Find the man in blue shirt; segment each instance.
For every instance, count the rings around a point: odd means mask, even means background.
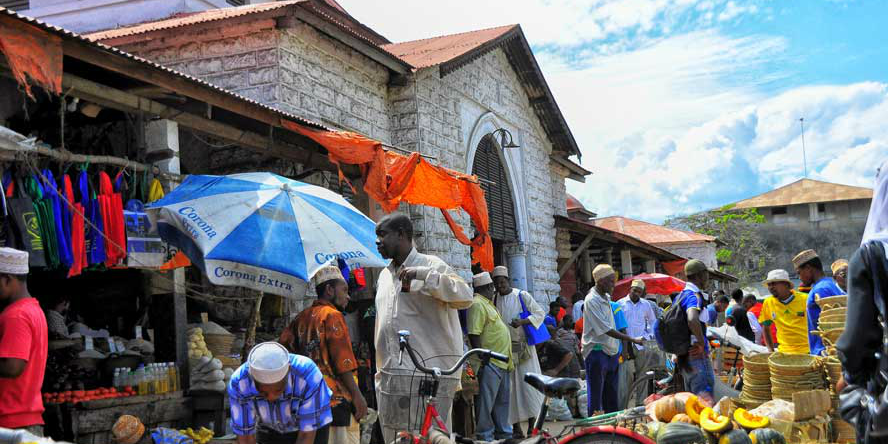
[[[821,260],[815,251],[810,249],[801,252],[793,258],[792,262],[803,286],[811,286],[807,299],[807,314],[809,346],[811,355],[820,356],[825,349],[821,337],[809,333],[818,329],[821,309],[817,303],[817,299],[844,294],[833,279],[825,275]]]
[[[685,264],[685,272],[687,280],[684,290],[677,296],[676,301],[687,312],[688,322],[688,327],[691,333],[691,345],[688,355],[679,357],[679,367],[683,369],[685,381],[690,391],[707,401],[710,406],[714,403],[713,392],[715,375],[708,355],[709,345],[705,335],[706,325],[701,319],[701,312],[704,308],[703,303],[705,297],[702,291],[709,284],[709,271],[704,263],[693,258]]]
[[[232,431],[237,435],[237,444],[326,444],[329,436],[329,425],[333,420],[330,406],[331,390],[327,387],[322,374],[314,362],[306,357],[289,353],[285,347],[275,342],[266,342],[257,345],[252,349],[246,362],[235,371],[230,380],[228,390]]]

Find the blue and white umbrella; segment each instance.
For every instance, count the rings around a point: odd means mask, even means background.
[[[307,283],[321,266],[342,257],[351,269],[358,267],[383,267],[388,263],[380,255],[375,244],[375,224],[341,196],[327,189],[295,181],[269,173],[248,173],[225,176],[192,175],[165,197],[148,206],[147,212],[156,224],[160,237],[182,250],[192,262],[203,270],[214,285],[239,286],[290,297],[302,297]]]

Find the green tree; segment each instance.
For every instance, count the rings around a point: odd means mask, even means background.
[[[740,287],[758,282],[765,274],[765,266],[772,258],[757,228],[766,220],[756,209],[734,209],[732,204],[718,209],[685,216],[673,216],[666,219],[664,226],[691,231],[716,237],[718,241],[716,256],[720,265],[719,269],[738,278]]]

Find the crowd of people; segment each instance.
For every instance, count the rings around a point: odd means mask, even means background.
[[[415,370],[411,360],[399,360],[399,330],[413,331],[411,344],[428,366],[452,367],[468,347],[485,348],[509,357],[507,361],[470,362],[477,372],[476,437],[485,441],[522,435],[540,412],[544,396],[522,380],[527,373],[586,379],[586,414],[618,411],[631,395],[638,401],[645,393],[629,393],[632,381],[650,369],[673,361],[687,387],[705,403],[713,403],[715,379],[706,329],[724,320],[740,335],[775,352],[819,355],[825,349],[820,337],[810,333],[818,329],[820,310],[817,299],[849,293],[847,330],[836,345],[844,370],[841,415],[856,425],[865,442],[878,442],[888,434],[888,408],[884,400],[885,382],[875,377],[874,369],[886,369],[888,350],[884,347],[888,264],[885,253],[888,229],[888,173],[882,171],[862,244],[851,260],[833,260],[828,276],[822,258],[813,250],[804,250],[791,259],[801,283],[797,287],[785,269],[770,270],[764,283],[771,295],[762,302],[741,290],[708,292],[710,271],[699,259],[685,262],[686,286],[663,307],[646,298],[644,280],[632,280],[629,295],[618,302],[611,301],[617,277],[613,267],[604,263],[593,268],[594,285],[570,305],[560,297],[544,310],[529,292],[512,287],[509,270],[502,266],[474,275],[470,286],[442,259],[416,251],[409,216],[397,212],[381,219],[376,228],[378,250],[391,261],[378,278],[375,300],[377,315],[374,339],[376,354],[375,394],[384,442],[392,442],[398,432],[414,429],[415,412],[423,410],[413,384]],[[357,365],[343,311],[349,300],[347,279],[339,268],[331,264],[318,271],[314,279],[317,300],[293,320],[276,341],[257,344],[229,383],[231,427],[240,443],[360,443],[359,421],[368,413],[368,402],[356,382]],[[40,391],[46,359],[48,329],[45,315],[27,290],[28,254],[0,247],[0,427],[25,428],[39,435],[42,427]],[[459,376],[441,376],[435,399],[439,414],[449,427],[452,402],[461,382]],[[67,306],[62,301],[50,308],[50,321]]]

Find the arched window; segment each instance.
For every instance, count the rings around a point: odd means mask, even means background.
[[[490,136],[485,136],[480,141],[474,156],[472,173],[481,179],[481,186],[485,193],[489,216],[490,234],[492,238],[500,244],[518,240],[517,228],[514,202],[507,176],[498,151],[499,147]]]

